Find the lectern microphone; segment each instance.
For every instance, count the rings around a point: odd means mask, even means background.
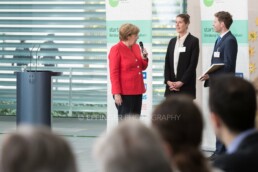
[[[33,59],[32,53],[35,46],[34,44],[32,48],[29,52],[30,54],[30,70],[31,72],[31,67],[32,63],[31,65],[32,61],[32,57]]]
[[[37,70],[38,62],[37,61],[39,57],[37,55],[40,48],[40,44],[39,44],[37,49],[36,52],[36,72]]]

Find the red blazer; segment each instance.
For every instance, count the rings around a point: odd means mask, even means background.
[[[110,51],[109,56],[109,64],[110,76],[112,88],[112,94],[131,95],[136,95],[143,94],[146,90],[143,82],[143,78],[142,71],[146,69],[148,65],[148,59],[143,59],[141,56],[141,51],[139,45],[135,44],[132,47],[132,49],[129,49],[124,43],[120,41],[120,42],[113,46]]]

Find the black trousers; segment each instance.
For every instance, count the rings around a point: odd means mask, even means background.
[[[129,116],[134,116],[139,117],[141,113],[142,101],[142,94],[140,95],[121,95],[122,99],[122,105],[118,106],[117,104],[116,107],[117,107],[119,120],[123,120],[125,118]]]

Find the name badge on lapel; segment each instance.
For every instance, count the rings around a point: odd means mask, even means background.
[[[220,52],[216,51],[215,53],[214,51],[214,56],[215,58],[219,58],[220,56]]]
[[[186,52],[186,47],[179,47],[179,52]]]

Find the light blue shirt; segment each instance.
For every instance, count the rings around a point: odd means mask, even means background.
[[[255,129],[250,129],[241,133],[231,142],[227,148],[227,153],[230,154],[235,152],[243,140],[248,136],[258,131]]]

